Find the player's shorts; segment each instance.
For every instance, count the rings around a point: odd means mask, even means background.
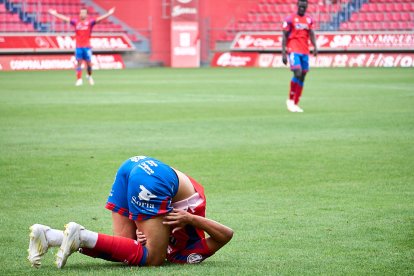
[[[77,47],[75,50],[75,56],[76,60],[84,60],[88,62],[90,62],[92,58],[92,51],[90,47]]]
[[[190,225],[187,225],[183,228],[178,230],[171,234],[167,252],[167,259],[169,262],[185,264],[186,263],[197,263],[201,262],[212,255],[207,245],[204,231],[196,228]],[[176,209],[184,210],[195,215],[205,217],[206,207],[206,199],[203,186],[190,177],[189,178],[195,189],[196,193],[187,199],[172,203],[172,206]]]
[[[178,191],[179,180],[177,175],[171,167],[153,158],[144,156],[135,156],[124,162],[118,170],[106,205],[105,207],[111,211],[116,212],[133,220],[143,221],[169,212],[173,210],[172,199]]]
[[[302,69],[303,72],[305,72],[309,71],[309,56],[308,54],[290,53],[289,56],[290,69],[293,71],[293,70],[298,69]]]

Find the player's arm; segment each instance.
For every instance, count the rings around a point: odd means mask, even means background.
[[[316,36],[314,30],[311,29],[310,32],[310,38],[312,45],[313,43],[314,48],[313,53],[315,57],[316,55],[317,57],[318,51],[316,40]]]
[[[213,220],[203,217],[191,214],[183,210],[174,209],[174,210],[164,217],[164,224],[168,225],[175,228],[181,228],[188,224],[192,225],[196,228],[201,229],[206,232],[209,236],[206,240],[208,248],[212,254],[217,251],[231,240],[233,236],[233,230],[230,228]]]
[[[102,21],[103,20],[104,20],[113,14],[114,14],[115,10],[114,6],[113,8],[112,8],[105,14],[97,18],[96,18],[95,22],[98,23]]]
[[[70,22],[70,18],[62,14],[59,14],[56,10],[52,9],[49,9],[48,13],[49,11],[49,15],[50,14],[66,22]]]
[[[286,48],[289,32],[285,30],[283,30],[282,37],[282,60],[285,65],[287,65],[287,59]]]

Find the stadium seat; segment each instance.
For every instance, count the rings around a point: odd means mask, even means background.
[[[406,12],[410,11],[413,12],[414,10],[414,3],[412,2],[408,2],[400,4],[402,5],[401,10]]]
[[[385,18],[384,13],[382,12],[379,12],[375,13],[375,21],[379,22],[383,22]]]
[[[396,12],[390,13],[392,15],[390,16],[392,21],[398,22],[401,21],[401,13]]]
[[[412,18],[411,20],[412,16],[411,17],[410,13],[406,12],[403,12],[402,14],[401,12],[401,21],[406,22],[412,21]]]

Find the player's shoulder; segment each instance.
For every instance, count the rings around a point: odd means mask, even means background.
[[[314,22],[313,17],[311,15],[305,14],[304,17],[308,23],[310,23]]]
[[[286,16],[284,20],[284,22],[291,23],[293,22],[293,17],[294,19],[295,14],[291,14],[287,16]]]

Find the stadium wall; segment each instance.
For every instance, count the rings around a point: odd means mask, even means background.
[[[167,66],[171,65],[171,0],[94,0],[93,2],[107,10],[115,6],[117,10],[115,16],[150,40],[150,61]],[[261,0],[198,0],[201,44],[201,61],[205,64],[210,64],[212,53],[216,47],[215,42],[219,39],[220,31],[225,32],[231,24],[254,8]],[[340,48],[325,54],[323,48],[318,59],[312,58],[311,62],[317,66],[327,64],[331,66],[342,66],[339,64],[350,64],[354,66],[376,65],[377,64],[387,66],[391,64],[398,64],[395,66],[405,66],[410,64],[410,57],[414,61],[414,47],[412,42],[414,38],[413,32],[405,32],[404,41],[409,41],[408,47],[403,48],[392,45],[386,48],[384,53],[381,48],[371,51],[367,45],[363,45],[363,49],[352,50]],[[211,66],[242,66],[246,63],[250,66],[268,66],[276,67],[280,66],[280,46],[269,49],[234,49],[224,52],[217,52],[212,60]],[[280,39],[280,33],[274,32],[273,35],[279,36],[276,42],[267,36],[258,39],[259,43],[278,43]],[[58,51],[64,51],[55,49],[50,51],[40,49],[45,54],[59,54]],[[108,53],[118,53],[126,51],[122,49],[118,50],[109,49]],[[340,41],[334,41],[334,43],[343,43],[347,40],[342,36]],[[67,55],[72,49],[64,49]],[[2,52],[3,57],[7,54],[7,50]],[[16,54],[15,49],[8,54]],[[399,41],[400,35],[394,40]],[[359,32],[353,32],[355,36]],[[24,51],[17,53],[24,54]],[[98,50],[98,54],[103,52]],[[355,53],[360,54],[355,57]]]
[[[317,57],[310,55],[310,63],[312,67],[414,67],[414,32],[408,32],[389,31],[387,32],[317,32],[316,37],[319,53]],[[287,67],[283,64],[281,54],[282,34],[279,32],[240,32],[235,38],[229,51],[221,52],[216,52],[211,62],[211,66],[216,67]]]
[[[166,66],[170,66],[171,51],[170,47],[171,39],[170,25],[171,21],[170,15],[170,0],[142,0],[138,1],[130,0],[95,0],[94,2],[106,9],[113,7],[117,7],[116,16],[139,32],[144,31],[143,34],[147,33],[151,44],[151,61],[160,62]],[[218,38],[220,32],[211,32],[211,30],[225,30],[228,24],[251,9],[251,7],[257,4],[259,0],[198,0],[199,8],[199,17],[200,33],[202,34],[201,53],[201,60],[205,62],[209,62],[209,52],[215,48],[215,42]]]

